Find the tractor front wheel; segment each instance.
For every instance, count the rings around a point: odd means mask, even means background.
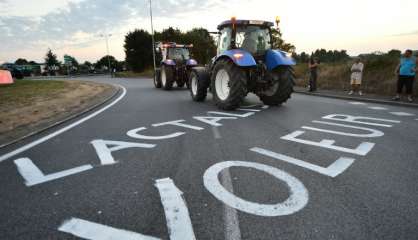
[[[245,72],[233,63],[233,62],[226,60],[221,60],[215,65],[211,79],[211,88],[213,95],[214,100],[216,105],[221,109],[226,110],[234,110],[240,106],[247,92],[246,86],[247,78]]]
[[[209,75],[206,70],[202,67],[198,67],[194,69],[190,72],[188,84],[191,96],[194,101],[199,102],[203,101],[206,99],[207,95],[207,90],[210,84],[210,80]]]
[[[263,103],[267,105],[276,106],[281,104],[285,102],[290,98],[293,91],[294,81],[294,76],[292,68],[288,66],[281,66],[271,71],[273,83],[271,87],[258,94],[260,99]]]
[[[161,68],[161,80],[162,86],[164,90],[171,90],[173,85],[174,79],[173,72],[173,68],[169,66],[163,65]]]
[[[160,69],[156,69],[154,72],[154,84],[155,88],[160,88],[162,87],[161,80],[161,71]]]

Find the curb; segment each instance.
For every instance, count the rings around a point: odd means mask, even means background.
[[[384,104],[390,105],[407,107],[418,108],[418,104],[412,103],[400,102],[383,100],[367,98],[359,98],[347,96],[334,95],[330,94],[314,93],[307,92],[298,90],[295,90],[294,93],[295,93],[314,96],[321,97],[333,98],[347,100],[365,102]]]
[[[80,112],[74,114],[54,123],[48,126],[35,131],[28,134],[17,139],[13,140],[10,142],[3,144],[0,145],[0,149],[2,149],[14,144],[15,144],[28,138],[46,131],[52,128],[60,125],[79,117],[104,105],[121,93],[122,89],[122,88],[116,85],[110,84],[108,84],[116,88],[113,94],[107,98],[100,102]]]

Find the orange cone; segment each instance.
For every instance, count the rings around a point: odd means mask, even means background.
[[[14,82],[11,74],[10,71],[4,70],[0,70],[0,85],[5,84],[13,84],[13,82]]]

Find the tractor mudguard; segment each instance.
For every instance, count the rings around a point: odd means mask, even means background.
[[[225,51],[221,54],[222,55],[217,56],[216,61],[221,58],[222,58],[226,57],[230,59],[238,66],[243,67],[247,67],[256,66],[256,62],[252,55],[249,53],[243,50],[239,49],[233,49]]]
[[[163,61],[162,60],[162,64],[172,66],[176,65],[175,61],[171,59],[167,59]]]
[[[283,66],[292,66],[296,64],[294,60],[286,55],[287,53],[283,51],[277,50],[271,50],[271,49],[267,51],[265,57],[265,62],[268,70],[272,70],[278,66],[280,65]]]
[[[192,59],[188,59],[186,62],[186,66],[191,66],[192,67],[197,65],[198,64],[196,60]]]

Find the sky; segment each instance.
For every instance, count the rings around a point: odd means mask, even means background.
[[[418,0],[262,0],[152,0],[154,19],[154,28],[159,31],[170,26],[186,31],[196,27],[203,27],[213,32],[220,22],[235,16],[239,19],[254,19],[274,21],[276,15],[281,17],[280,27],[285,40],[295,45],[297,52],[311,52],[319,48],[345,50],[351,55],[396,49],[404,50],[408,48],[418,49]],[[106,54],[106,44],[102,34],[113,34],[109,39],[110,54],[122,61],[125,57],[123,47],[125,34],[138,28],[150,31],[149,0],[0,0],[0,64],[4,62],[14,62],[18,57],[41,62],[47,50],[51,48],[61,61],[65,53],[74,56],[80,63],[87,60],[94,62]]]

